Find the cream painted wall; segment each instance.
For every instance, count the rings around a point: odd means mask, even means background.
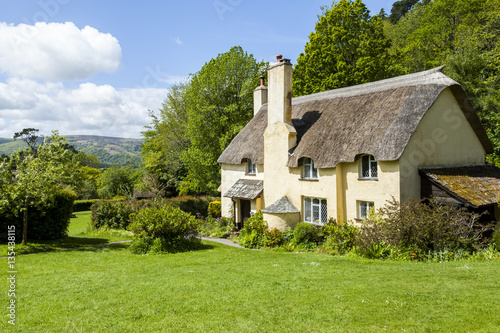
[[[238,165],[224,164],[221,165],[221,212],[223,217],[232,217],[233,203],[231,198],[224,197],[224,194],[240,179],[264,180],[264,165],[257,165],[257,171],[256,175],[247,175],[246,172],[247,163]],[[252,201],[252,206],[251,208],[253,212],[257,212],[256,201]],[[238,212],[234,212],[236,217]]]
[[[377,162],[377,180],[360,179],[360,160],[353,163],[343,163],[343,168],[345,187],[346,209],[345,216],[348,221],[355,221],[358,217],[358,201],[374,202],[375,210],[383,206],[394,197],[397,200],[399,200],[400,187],[399,166],[399,161],[390,161],[386,162],[382,161]]]
[[[451,90],[446,88],[427,112],[421,121],[411,138],[400,160],[401,194],[399,200],[403,202],[411,198],[420,199],[420,178],[418,171],[418,166],[438,166],[479,165],[485,163],[485,151],[469,123],[466,119]]]

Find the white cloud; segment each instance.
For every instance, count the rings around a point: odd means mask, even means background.
[[[181,37],[177,36],[175,37],[171,37],[172,40],[178,45],[184,45],[184,42],[179,38]]]
[[[6,83],[0,83],[0,137],[12,137],[13,133],[28,127],[38,128],[42,134],[50,134],[52,130],[58,130],[62,135],[80,134],[140,138],[145,126],[150,123],[149,110],[158,111],[169,90],[164,89],[142,88],[117,90],[113,87],[108,85],[97,85],[93,83],[84,83],[73,89],[68,89],[61,83],[55,83],[49,82],[41,83],[31,79],[9,78]]]
[[[51,23],[39,22],[32,25],[21,24],[15,25],[0,22],[0,70],[10,76],[46,80],[84,80],[99,72],[114,72],[120,67],[121,49],[117,39],[110,34],[101,33],[94,28],[87,26],[80,30],[73,22],[59,23]]]

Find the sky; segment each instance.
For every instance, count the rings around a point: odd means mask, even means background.
[[[141,138],[141,133],[151,121],[150,112],[157,113],[171,86],[184,80],[201,69],[204,64],[234,46],[240,46],[259,61],[275,61],[276,54],[281,54],[295,64],[317,22],[322,6],[330,6],[333,2],[322,0],[285,1],[241,0],[144,0],[140,1],[120,0],[26,0],[20,1],[0,0],[0,137],[9,138],[24,128],[38,128],[43,135],[49,135],[54,129],[63,135],[90,135]],[[389,14],[394,0],[364,0],[372,15],[377,14],[382,7]]]

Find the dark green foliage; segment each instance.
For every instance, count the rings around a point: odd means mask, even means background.
[[[72,213],[73,204],[76,197],[75,193],[69,190],[59,189],[54,194],[52,200],[46,202],[40,206],[32,206],[28,207],[28,218],[30,222],[28,225],[28,233],[33,240],[54,240],[66,237]],[[16,229],[16,238],[21,239],[22,232],[23,228],[22,213],[15,210],[13,206],[8,209],[0,210],[0,226],[1,230],[7,230],[7,226],[11,225],[15,225]]]
[[[359,230],[357,226],[350,224],[346,222],[338,224],[335,219],[331,218],[326,226],[324,226],[323,231],[325,239],[323,244],[325,248],[329,250],[333,254],[337,254],[341,255],[345,254],[353,249],[355,245],[357,238],[359,234]]]
[[[496,248],[499,252],[500,250],[500,224],[498,224],[496,229],[494,233],[493,234],[491,242]]]
[[[284,241],[285,241],[285,237],[281,231],[275,228],[274,228],[270,230],[266,229],[265,234],[264,243],[266,247],[272,248],[277,247],[283,245]]]
[[[130,222],[130,214],[138,211],[146,202],[142,203],[129,201],[118,201],[102,200],[100,201],[96,201],[91,207],[91,225],[96,229],[104,227],[115,229],[126,229]]]
[[[412,7],[420,0],[399,0],[401,1],[396,1],[393,5],[391,10],[391,14],[389,18],[392,23],[397,23],[406,13],[412,9]]]
[[[299,222],[294,229],[292,243],[297,244],[302,244],[306,245],[311,244],[317,244],[320,240],[320,234],[321,228],[305,222]]]
[[[395,199],[379,210],[377,216],[363,222],[358,243],[361,254],[371,257],[377,252],[382,256],[387,255],[392,247],[411,254],[417,259],[428,253],[445,249],[454,250],[463,250],[471,252],[483,248],[485,244],[482,236],[489,227],[480,225],[478,221],[479,217],[464,210],[458,210],[453,206],[441,204],[433,199],[428,203],[411,200],[400,205]]]
[[[211,197],[200,197],[182,196],[180,197],[172,198],[165,201],[168,204],[179,208],[183,211],[191,214],[198,217],[203,217],[208,215],[208,211],[209,203],[214,199]]]
[[[130,249],[134,253],[158,253],[183,251],[197,248],[200,243],[199,239],[194,237],[200,229],[201,221],[188,213],[182,211],[178,208],[166,205],[162,207],[149,207],[142,209],[131,215],[132,222],[128,228],[134,233],[135,237]]]
[[[100,183],[99,196],[102,198],[110,198],[119,195],[123,195],[128,197],[132,197],[134,192],[135,186],[140,180],[142,175],[141,172],[131,167],[121,167],[113,166],[103,172],[100,179]]]
[[[258,85],[260,76],[264,74],[266,66],[265,62],[257,62],[255,58],[240,47],[232,47],[228,52],[220,54],[215,58],[206,63],[199,71],[192,76],[184,96],[186,109],[187,121],[186,133],[190,146],[179,155],[187,170],[187,175],[181,187],[181,195],[191,192],[202,193],[216,193],[217,189],[220,184],[220,166],[217,162],[218,158],[231,141],[248,122],[253,117],[253,91]]]
[[[89,200],[76,200],[74,203],[73,208],[73,212],[78,212],[87,211],[91,210],[91,206],[96,202],[100,200],[97,199],[93,199]]]
[[[208,208],[208,215],[214,218],[221,217],[221,201],[212,201],[214,202],[210,202]]]
[[[326,8],[316,24],[315,31],[310,34],[309,40],[305,46],[304,52],[299,55],[294,71],[293,94],[299,96],[369,82],[389,77],[393,74],[390,69],[393,61],[392,56],[388,53],[391,43],[384,34],[382,19],[378,16],[371,17],[364,3],[359,0],[341,0],[333,3],[332,8]]]
[[[265,246],[265,232],[268,228],[267,222],[263,220],[263,216],[262,212],[258,212],[251,217],[244,223],[244,227],[241,231],[238,239],[240,245],[249,248],[260,248]]]

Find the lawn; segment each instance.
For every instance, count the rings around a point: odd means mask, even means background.
[[[16,283],[17,324],[14,330],[3,315],[0,331],[25,332],[382,332],[497,332],[500,325],[500,261],[432,263],[406,262],[388,262],[310,253],[282,253],[234,248],[207,241],[201,251],[164,255],[133,255],[127,251],[128,244],[81,248],[67,251],[26,255],[17,257],[16,266],[18,272]],[[79,229],[84,232],[84,224],[72,223],[72,232]],[[7,260],[2,258],[3,270],[5,276],[7,269]],[[8,304],[8,298],[4,292],[4,304]]]
[[[102,244],[106,243],[132,239],[132,235],[131,232],[114,230],[110,231],[95,231],[90,228],[90,211],[88,211],[75,213],[76,217],[71,219],[68,235],[67,239],[56,241],[29,241],[26,246],[20,245],[21,241],[19,238],[16,251],[21,254],[43,252],[51,250],[65,249],[79,247],[89,245]],[[7,244],[0,244],[0,252],[1,256],[5,256],[7,253]]]

